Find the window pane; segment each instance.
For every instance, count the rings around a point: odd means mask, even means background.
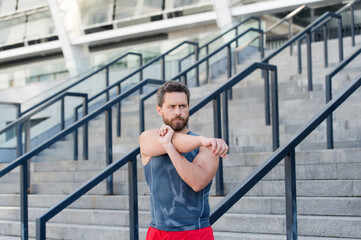
[[[167,1],[166,4],[166,9],[170,9],[184,7],[193,5],[198,4],[209,4],[214,3],[210,0],[174,0],[172,1]]]
[[[0,22],[0,44],[3,45],[8,45],[16,43],[23,42],[23,38],[25,29],[25,17],[18,17],[20,18],[11,19],[3,21]]]
[[[20,11],[29,9],[38,8],[36,7],[43,6],[48,5],[48,4],[47,0],[19,0],[18,5],[18,11]]]
[[[162,11],[163,7],[163,0],[137,0],[133,1],[123,0],[117,0],[116,3],[116,8],[115,19],[122,19],[130,17],[134,17],[144,15],[160,13]]]
[[[15,12],[16,4],[16,0],[0,0],[0,15],[5,15],[10,14]]]
[[[50,12],[42,12],[34,14],[28,16],[28,21],[26,31],[26,40],[42,39],[43,38],[48,37],[55,34],[55,29],[53,20],[52,20]]]
[[[78,2],[83,24],[85,26],[104,23],[110,22],[112,20],[113,8],[113,0],[109,0],[103,1],[95,0],[89,1],[82,1]]]

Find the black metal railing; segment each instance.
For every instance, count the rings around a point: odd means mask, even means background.
[[[0,105],[8,106],[12,106],[16,108],[16,119],[20,118],[21,116],[21,103],[13,102],[8,102],[0,101]],[[18,141],[17,142],[17,151],[16,156],[18,156],[18,158],[21,154],[20,150],[21,148],[22,147],[18,145],[22,142]],[[15,132],[17,132],[13,135],[18,135],[19,133],[20,128],[17,128]]]
[[[62,89],[56,93],[50,96],[24,111],[20,112],[20,116],[24,116],[30,112],[35,113],[33,112],[38,112],[49,106],[49,102],[55,102],[52,100],[57,99],[69,90],[74,87],[82,83],[100,72],[105,70],[107,72],[105,81],[108,86],[109,84],[109,68],[124,58],[130,55],[134,55],[140,57],[140,65],[142,65],[142,55],[138,53],[133,52],[129,52],[117,58],[112,61],[89,74],[83,77],[74,83]],[[17,156],[23,155],[23,149],[21,141],[21,129],[21,125],[17,133],[17,139],[18,143],[16,149],[17,147]],[[74,160],[78,159],[78,151],[77,149],[78,143],[74,141]],[[18,123],[12,123],[0,130],[0,135],[4,132],[8,131],[9,127],[14,125],[18,125]],[[88,151],[84,148],[83,154],[83,158],[88,159]],[[64,127],[65,119],[62,116],[61,120],[61,129],[65,128]],[[26,145],[27,143],[30,144],[30,139],[26,138],[25,148],[31,145]],[[62,101],[62,109],[64,109],[64,101]],[[61,116],[65,115],[64,111],[61,111]],[[24,128],[30,133],[30,128]],[[74,117],[77,118],[78,114],[74,113]],[[74,136],[77,141],[77,136],[75,132]],[[88,139],[84,139],[84,143],[86,143]],[[77,108],[78,109],[82,107],[80,104]],[[85,146],[87,149],[87,145],[82,145]],[[89,98],[87,101],[91,100]]]
[[[110,164],[112,163],[113,151],[111,141],[112,136],[111,113],[112,107],[122,100],[129,96],[135,92],[138,91],[148,84],[154,84],[158,85],[165,82],[160,80],[147,79],[138,84],[95,110],[93,112],[86,115],[79,120],[68,127],[67,127],[37,147],[24,154],[12,162],[0,171],[0,178],[7,174],[15,168],[20,167],[20,196],[21,228],[21,239],[28,240],[28,191],[27,186],[29,185],[28,172],[28,164],[31,158],[56,142],[62,139],[67,135],[73,132],[74,130],[87,125],[89,121],[93,119],[102,113],[106,113],[106,122],[107,126],[106,141],[108,141],[106,148],[106,157]],[[108,194],[112,194],[112,177],[108,176],[107,187]]]
[[[286,225],[287,239],[297,239],[297,210],[296,187],[296,179],[295,148],[315,129],[339,106],[354,92],[361,86],[361,75],[357,80],[344,90],[335,98],[328,102],[323,109],[301,128],[289,142],[279,148],[261,165],[246,179],[237,187],[228,194],[225,198],[220,201],[210,215],[210,221],[212,225],[250,190],[270,172],[278,163],[284,159],[285,172],[286,214]]]
[[[237,42],[237,40],[249,33],[251,32],[255,32],[259,34],[260,49],[261,59],[264,55],[263,38],[263,31],[260,29],[250,28],[239,34],[209,54],[205,57],[201,59],[191,66],[181,72],[172,78],[172,80],[177,80],[182,82],[187,85],[187,74],[194,69],[199,67],[202,63],[207,62],[208,62],[210,58],[214,56],[221,51],[225,49],[227,49],[227,75],[229,79],[232,75],[232,57],[231,44]],[[209,72],[209,67],[207,67],[205,71]],[[197,74],[195,78],[198,78]],[[209,73],[206,74],[209,75]]]
[[[350,13],[351,32],[351,40],[352,46],[355,46],[355,18],[354,13],[355,9],[354,4],[360,1],[358,0],[353,0],[345,5],[335,13],[339,14],[349,9]]]
[[[271,59],[277,55],[286,48],[295,43],[301,39],[303,40],[306,36],[307,42],[307,62],[308,90],[311,91],[313,90],[312,69],[312,62],[311,39],[311,35],[313,31],[324,25],[329,21],[335,18],[339,19],[339,27],[341,30],[342,24],[342,19],[340,15],[330,12],[326,12],[320,17],[302,31],[297,34],[292,38],[288,40],[285,44],[276,50],[268,56],[261,60],[261,62],[268,63]],[[339,31],[339,43],[340,61],[342,61],[343,57],[342,31]],[[299,47],[298,53],[298,57],[299,61],[298,63],[299,69],[299,73],[302,69],[301,64],[301,47]]]
[[[198,54],[200,55],[202,50],[205,49],[206,56],[210,54],[210,46],[218,40],[225,36],[225,35],[234,31],[235,32],[235,36],[239,36],[239,31],[238,27],[251,21],[257,21],[258,25],[258,30],[261,30],[261,22],[260,18],[252,16],[251,16],[242,21],[226,31],[199,47]],[[207,59],[206,62],[206,82],[210,82],[210,76],[209,71],[210,67],[209,63],[209,59]],[[182,71],[181,67],[181,63],[186,59],[195,54],[197,53],[193,52],[178,61],[178,65],[179,71],[180,73]],[[236,47],[238,47],[238,41],[235,41]],[[196,82],[199,83],[199,82],[200,81]]]
[[[31,146],[30,125],[31,117],[47,108],[60,101],[61,105],[60,110],[60,130],[63,130],[65,127],[65,97],[78,97],[83,98],[82,109],[83,107],[83,115],[86,115],[88,111],[88,95],[84,93],[70,92],[65,92],[60,94],[38,107],[32,110],[25,113],[21,113],[21,117],[7,125],[7,126],[0,130],[0,135],[12,129],[17,129],[16,131],[17,151],[19,156],[29,151]],[[88,157],[88,153],[87,126],[84,126],[83,133],[83,146],[84,158],[87,159]],[[22,134],[22,130],[24,127],[25,139],[24,147],[23,149]],[[74,145],[74,149],[78,149],[78,145]],[[76,119],[76,116],[73,117]]]
[[[106,104],[79,120],[50,139],[45,143],[41,145],[37,148],[27,153],[10,164],[7,167],[0,171],[0,177],[4,176],[7,173],[18,166],[20,166],[21,172],[21,199],[22,232],[22,236],[26,236],[26,240],[28,235],[27,216],[27,194],[25,186],[26,186],[27,173],[27,161],[33,156],[46,148],[74,130],[86,123],[102,112],[107,112],[108,116],[106,122],[111,122],[111,109],[110,105],[114,105],[118,103],[122,97],[128,94],[129,90],[113,99]],[[331,13],[326,13],[317,20],[311,25],[291,39],[282,47],[267,57],[263,59],[261,63],[256,63],[260,66],[273,66],[268,64],[268,61],[286,47],[298,40],[302,35],[310,33],[312,27],[333,16]],[[289,160],[286,169],[288,178],[295,178],[293,173],[294,169],[294,153],[294,147],[293,150],[286,153],[282,152],[284,156],[289,155]],[[341,104],[344,99],[336,98],[328,103],[326,106],[330,106],[330,109],[334,110],[337,106]],[[294,181],[292,181],[290,186],[288,182],[286,185],[292,189],[290,197],[288,197],[287,203],[290,203],[293,207],[293,202],[288,199],[291,198],[293,201],[295,198],[295,188],[293,188]],[[106,136],[110,139],[110,143],[107,144],[107,154],[111,160],[112,157],[111,140],[111,128],[106,131],[110,133]],[[277,78],[277,74],[274,73],[271,86],[274,89],[271,91],[277,93],[277,81],[273,80]],[[220,209],[219,211],[218,209],[212,213],[211,218],[212,223],[219,218]],[[136,86],[143,86],[148,83],[159,84],[156,80],[144,80]],[[354,84],[346,94],[350,94],[355,91],[354,87],[359,87],[361,80],[360,78],[355,86]],[[226,85],[234,79],[245,73],[242,72],[234,77],[222,87],[231,88],[231,85]],[[268,170],[262,169],[260,167],[259,173],[257,173],[257,177],[261,176],[266,174]],[[220,101],[214,100],[213,102],[215,108],[220,109],[221,104]],[[220,110],[219,110],[215,117],[215,122],[220,122]],[[275,160],[267,166],[276,166]],[[247,187],[251,187],[247,191],[256,183],[247,184]],[[278,101],[272,100],[274,101],[272,105],[278,105]],[[118,163],[110,164],[107,169],[117,164]],[[294,220],[294,210],[292,210],[292,219]],[[281,151],[279,147],[275,154]],[[138,228],[137,223],[132,226]],[[271,122],[279,122],[276,119]],[[136,154],[137,150],[133,150],[134,154]],[[43,231],[37,227],[40,233]],[[222,96],[227,96],[225,92]],[[220,135],[218,131],[216,135]],[[276,161],[280,161],[277,157]],[[294,228],[291,229],[294,233]],[[306,129],[309,131],[310,127]],[[165,74],[161,75],[165,77]],[[227,196],[225,199],[229,199]],[[134,234],[135,237],[138,234]],[[294,222],[292,224],[294,227]],[[287,223],[289,226],[288,220]],[[244,189],[240,191],[244,191]]]
[[[328,103],[332,98],[332,78],[339,72],[343,69],[353,60],[361,53],[361,47],[357,50],[351,55],[346,59],[339,64],[335,69],[325,76],[325,91],[326,103]],[[333,121],[332,112],[327,118],[326,124],[327,142],[327,148],[329,149],[333,149],[334,147],[333,134]]]
[[[135,240],[139,239],[138,222],[137,190],[136,181],[137,177],[136,168],[136,162],[137,156],[140,152],[140,148],[137,147],[125,157],[118,161],[113,163],[106,168],[61,202],[40,217],[36,219],[36,240],[46,240],[46,222],[48,221],[98,184],[109,177],[116,171],[127,163],[129,162],[128,167],[129,187],[130,193],[129,201],[130,205],[130,239]],[[209,103],[213,101],[213,114],[214,136],[219,138],[222,137],[222,131],[227,134],[223,137],[228,143],[228,111],[223,111],[223,124],[221,120],[221,104],[224,109],[228,109],[228,101],[227,92],[234,86],[253,72],[258,69],[272,72],[272,102],[274,106],[272,107],[273,125],[275,125],[273,128],[274,133],[277,137],[272,144],[274,149],[278,148],[279,144],[278,115],[277,70],[277,66],[261,63],[254,63],[249,67],[216,90],[190,109],[190,117]],[[111,108],[120,98],[118,97],[102,107],[102,109]],[[85,117],[85,119],[90,119],[97,115],[91,114]],[[222,173],[218,172],[217,174],[221,174],[217,179],[223,179]],[[133,88],[132,92],[139,88]]]
[[[31,107],[24,111],[22,114],[24,114],[38,107],[52,99],[58,95],[67,91],[83,82],[92,77],[98,73],[105,70],[109,73],[109,67],[117,63],[121,60],[130,55],[138,56],[139,58],[140,66],[142,66],[143,59],[142,54],[134,52],[127,52],[109,63],[101,67],[87,75],[83,77],[74,83],[62,89],[56,93],[50,96]],[[109,78],[106,78],[105,80],[106,84],[108,82],[109,84]],[[107,76],[109,77],[108,73]]]

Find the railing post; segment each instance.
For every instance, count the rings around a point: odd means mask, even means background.
[[[112,146],[112,108],[110,107],[106,110],[105,114],[106,136],[105,143],[106,141],[106,164],[107,166],[111,164],[112,162],[113,155]],[[109,195],[113,195],[113,175],[110,175],[107,179],[107,194]]]
[[[64,96],[61,100],[61,110],[60,108],[61,120],[60,118],[61,122],[61,130],[64,130],[65,126],[65,99],[63,98],[65,98]]]
[[[229,126],[228,109],[228,92],[226,91],[224,91],[222,95],[222,113],[223,117],[222,122],[222,128],[223,130],[222,135],[225,142],[229,145]]]
[[[292,149],[289,153],[284,160],[285,170],[285,184],[286,206],[286,224],[287,240],[297,240],[298,236],[297,229],[297,210],[296,187],[296,178],[295,153],[295,149]]]
[[[42,221],[42,219],[41,218],[37,218],[36,221],[36,240],[46,240],[46,222]]]
[[[85,123],[83,127],[83,158],[84,160],[88,160],[89,156],[88,152],[88,123]],[[83,99],[83,105],[82,103],[83,113],[83,117],[85,117],[88,113],[88,98],[86,95]]]
[[[297,41],[298,55],[298,73],[301,74],[302,72],[302,54],[301,56],[302,52],[301,54],[302,49],[301,48],[302,38]]]
[[[342,62],[343,60],[343,42],[342,25],[342,18],[340,17],[338,21],[339,21],[338,28],[338,34],[339,50],[339,62]]]
[[[144,100],[142,99],[140,99],[139,104],[139,118],[140,124],[139,128],[140,130],[140,134],[145,130],[145,126],[144,111]]]
[[[209,60],[207,57],[206,64],[206,77],[207,83],[210,83],[210,67]],[[208,57],[209,51],[209,45],[206,45],[206,54]]]
[[[334,148],[333,133],[333,120],[332,111],[328,117],[327,116],[326,125],[327,144],[327,149],[332,149]],[[326,96],[326,103],[328,103],[332,98],[332,86],[331,77],[328,75],[327,75],[325,80]]]
[[[270,114],[270,98],[269,75],[269,71],[267,70],[262,70],[264,74],[264,92],[265,110],[265,123],[268,127],[271,123]]]
[[[352,46],[355,46],[355,25],[354,10],[354,6],[352,5],[351,4],[350,9],[351,15],[350,13],[351,19],[351,30],[352,42]]]
[[[235,29],[235,37],[239,36],[238,35],[238,26],[236,26]],[[237,39],[235,43],[236,44],[236,48],[238,48],[239,45],[238,40],[240,39]]]
[[[328,67],[328,35],[327,22],[324,26],[323,24],[323,28],[324,44],[324,67]]]
[[[23,240],[27,240],[28,238],[28,231],[29,233],[28,226],[28,189],[29,183],[28,178],[29,168],[28,161],[26,161],[20,165],[20,195],[21,207],[20,205],[21,213],[21,239]]]
[[[195,51],[195,62],[198,62],[199,58],[199,49],[198,44],[193,48],[195,48],[194,53]],[[197,87],[200,86],[199,77],[199,65],[197,65],[196,70],[196,85]]]
[[[139,239],[139,235],[138,214],[138,201],[137,180],[137,157],[133,155],[133,159],[128,164],[128,170],[129,192],[129,210],[130,232],[130,240],[137,240]]]
[[[218,95],[213,101],[213,110],[214,130],[214,136],[217,138],[222,138],[221,119],[220,100],[220,96]],[[216,175],[216,195],[221,196],[225,195],[224,194],[223,175],[223,162],[221,157],[220,156],[218,169]]]
[[[161,58],[161,79],[164,80],[165,80],[165,58],[164,54]]]
[[[23,124],[19,124],[17,128],[16,127],[17,135],[17,156],[20,157],[23,153],[23,149],[22,132]]]
[[[121,135],[121,102],[118,102],[117,105],[116,110],[117,108],[117,137],[120,137]],[[121,87],[120,82],[117,86],[117,95],[119,96],[121,93]]]
[[[187,73],[184,73],[181,77],[182,80],[180,81],[184,84],[187,85]]]
[[[142,67],[143,65],[143,58],[142,54],[139,54],[139,60],[140,62],[139,67]],[[140,75],[140,81],[144,80],[143,79],[143,69],[141,69],[139,73]]]
[[[78,129],[77,127],[74,131],[73,136],[73,158],[74,160],[78,160]],[[78,109],[76,106],[74,109],[74,122],[77,122],[78,120]]]
[[[227,76],[229,80],[232,76],[232,59],[231,44],[228,44],[227,47]],[[229,98],[231,99],[233,98],[232,93],[232,89],[227,90],[229,91]]]
[[[181,73],[182,69],[182,62],[180,59],[178,62],[178,73]]]
[[[263,32],[260,32],[260,36],[259,39],[260,43],[259,46],[260,44],[259,48],[261,56],[261,59],[263,59],[265,55],[264,46],[264,36]]]
[[[19,157],[21,156],[23,151],[22,146],[22,124],[21,124],[17,126],[15,132],[16,130],[17,144],[17,157]],[[16,111],[16,117],[17,119],[21,117],[21,105],[20,103],[16,105],[17,110]]]
[[[288,19],[289,25],[289,38],[290,40],[293,36],[293,19],[292,17]],[[294,43],[290,44],[290,56],[294,55],[293,54],[293,44]]]
[[[312,38],[311,33],[312,32],[308,31],[306,36],[307,48],[307,60],[308,78],[308,91],[313,91],[313,87],[312,72],[312,53],[311,44]]]
[[[109,87],[109,66],[105,68],[105,80],[106,88]],[[109,90],[107,90],[106,95],[106,102],[108,102],[110,97],[109,94]]]
[[[25,121],[25,148],[24,152],[26,153],[30,151],[31,145],[30,129],[31,125],[31,120],[30,118]],[[31,189],[30,184],[30,161],[27,161],[27,180],[27,184],[28,191],[29,193]]]
[[[273,151],[274,151],[278,148],[280,144],[279,135],[279,118],[278,99],[278,83],[277,68],[272,72],[271,83],[271,88],[272,108],[272,129],[273,147]]]

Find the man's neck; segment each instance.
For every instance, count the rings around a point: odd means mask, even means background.
[[[189,131],[187,127],[184,127],[182,130],[178,131],[175,132],[187,134]]]

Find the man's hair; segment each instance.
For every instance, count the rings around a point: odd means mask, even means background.
[[[190,92],[187,86],[177,81],[167,81],[167,82],[160,86],[157,92],[157,94],[158,106],[162,106],[164,102],[164,97],[165,93],[178,92],[182,92],[186,93],[188,105],[189,104],[190,96]]]

